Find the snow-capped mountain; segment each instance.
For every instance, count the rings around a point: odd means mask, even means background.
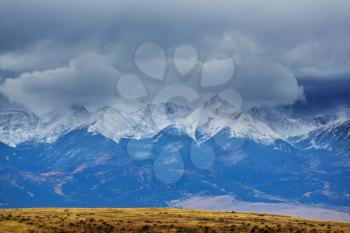
[[[147,105],[132,113],[126,113],[110,105],[91,112],[82,106],[76,105],[70,108],[55,110],[41,117],[23,110],[2,109],[0,116],[0,173],[4,175],[0,181],[0,206],[104,206],[163,206],[171,200],[182,198],[188,194],[209,195],[219,195],[232,194],[238,199],[246,201],[268,201],[313,203],[340,206],[350,206],[350,188],[342,181],[347,180],[349,172],[349,138],[350,124],[348,110],[339,111],[336,115],[306,119],[293,117],[283,110],[275,110],[259,108],[239,111],[220,98],[214,97],[203,105],[194,109],[170,103],[157,105]],[[175,178],[178,171],[182,174],[180,179],[170,184],[160,182]],[[162,152],[171,157],[163,159]],[[197,155],[205,157],[198,160]]]
[[[11,146],[14,146],[19,143],[32,139],[35,135],[36,128],[40,120],[39,117],[32,113],[27,112],[19,109],[0,109],[0,141]]]
[[[240,111],[216,95],[202,106],[193,109],[171,103],[157,105],[149,104],[132,113],[125,113],[111,106],[106,106],[94,112],[90,112],[82,106],[76,105],[66,109],[55,110],[41,117],[22,110],[2,109],[0,113],[0,141],[13,147],[20,143],[33,140],[39,142],[52,143],[61,136],[76,129],[85,128],[92,134],[99,134],[116,142],[123,138],[134,138],[138,139],[151,137],[167,127],[177,128],[195,140],[204,141],[213,136],[224,129],[228,129],[232,137],[241,138],[247,138],[265,144],[270,144],[278,140],[283,140],[292,143],[310,138],[311,146],[326,146],[325,140],[317,136],[339,127],[350,119],[349,109],[341,110],[337,115],[309,119],[295,118],[283,110],[256,108]],[[339,137],[343,136],[338,131],[334,133]],[[349,129],[345,127],[345,134],[349,133]]]
[[[130,137],[135,136],[136,138],[140,131],[142,131],[143,126],[141,124],[138,128],[138,130],[135,130],[135,124],[137,124],[134,118],[128,116],[122,112],[117,110],[114,108],[105,106],[97,111],[89,120],[92,123],[86,127],[88,127],[88,131],[93,133],[100,134],[106,137],[115,141],[119,141],[123,137]]]
[[[60,136],[78,128],[84,127],[89,125],[91,121],[90,122],[91,114],[83,106],[75,105],[68,109],[58,110],[54,110],[47,114],[42,117],[38,123],[37,127],[36,127],[33,140],[41,141],[51,143],[55,141]]]
[[[89,127],[84,127],[67,132],[51,143],[24,143],[12,148],[0,142],[0,173],[4,175],[0,181],[0,205],[4,207],[45,206],[67,206],[98,207],[164,206],[170,201],[191,195],[218,195],[233,194],[237,200],[260,202],[295,202],[341,206],[350,206],[350,188],[342,182],[347,179],[350,166],[343,163],[339,164],[339,158],[331,153],[319,155],[320,150],[303,151],[281,140],[271,144],[262,144],[247,138],[243,141],[231,135],[230,130],[226,129],[219,132],[221,139],[209,138],[198,146],[200,153],[193,153],[193,145],[199,145],[190,137],[181,131],[172,131],[173,128],[163,129],[151,138],[111,140],[100,133],[88,133]],[[110,110],[118,117],[120,112],[104,108],[99,114],[107,114],[108,120],[112,120]],[[199,154],[203,157],[204,165],[209,161],[209,166],[205,169],[195,161]],[[95,120],[88,126],[100,130],[102,119],[97,125]],[[213,160],[206,154],[208,146],[212,152]],[[135,159],[134,153],[144,153],[141,158]],[[174,183],[161,183],[164,181],[171,180],[175,177]],[[181,172],[181,177],[177,179],[177,172]]]
[[[22,110],[2,109],[0,113],[0,141],[11,146],[15,146],[20,143],[33,140],[34,141],[51,143],[61,136],[71,131],[81,128],[87,128],[90,133],[95,134],[99,134],[116,142],[123,138],[141,138],[150,137],[154,135],[164,128],[174,125],[176,121],[189,113],[189,108],[168,103],[156,106],[149,104],[135,112],[127,114],[110,106],[103,107],[94,112],[89,112],[85,107],[78,105],[73,106],[67,109],[56,109],[41,117],[29,112]]]
[[[306,135],[298,139],[296,143],[303,144],[306,148],[310,149],[314,148],[319,149],[323,149],[332,151],[337,154],[344,155],[349,155],[350,151],[350,120],[343,121],[337,121],[332,124],[329,123],[323,126],[312,131]]]

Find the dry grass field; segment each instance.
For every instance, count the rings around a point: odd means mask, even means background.
[[[107,208],[95,209],[52,209],[0,209],[0,232],[68,232],[172,232],[176,233],[185,232],[246,232],[254,233],[267,232],[292,232],[296,233],[307,232],[327,232],[350,233],[350,223],[315,221],[276,215],[205,211],[164,208],[149,208],[111,209]]]

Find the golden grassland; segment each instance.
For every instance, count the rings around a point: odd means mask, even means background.
[[[296,233],[307,232],[313,233],[318,232],[325,232],[350,233],[350,223],[307,220],[299,218],[275,215],[211,211],[190,210],[169,208],[125,208],[121,209],[115,208],[75,208],[71,209],[53,208],[38,208],[34,209],[0,209],[0,233],[11,232],[89,232],[167,232],[181,233],[190,232],[242,232],[257,233],[292,232]]]

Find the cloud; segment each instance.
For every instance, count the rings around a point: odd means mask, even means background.
[[[80,104],[92,107],[107,105],[112,104],[115,100],[115,84],[118,77],[119,73],[106,58],[96,54],[85,54],[73,59],[68,65],[60,68],[42,71],[32,72],[22,74],[18,79],[7,79],[0,87],[0,91],[7,96],[9,100],[23,105],[40,114],[46,113],[54,108],[67,107],[76,104]]]
[[[80,104],[95,109],[107,105],[113,105],[121,102],[119,96],[129,97],[149,95],[148,99],[143,100],[144,103],[155,103],[160,98],[167,99],[168,96],[190,97],[189,93],[184,92],[181,79],[169,86],[162,84],[157,88],[152,90],[142,85],[148,80],[134,74],[121,74],[114,66],[109,56],[101,54],[90,53],[81,55],[71,60],[68,65],[58,68],[32,72],[25,72],[15,79],[7,79],[0,87],[0,92],[11,101],[25,106],[38,114],[43,114],[55,108],[60,108]],[[302,98],[303,94],[294,75],[286,68],[279,64],[256,58],[240,59],[237,65],[238,71],[232,82],[220,88],[233,87],[243,95],[245,107],[259,106],[274,107],[281,105],[289,105]],[[214,66],[209,76],[204,73],[196,71],[207,79],[228,76],[225,69],[217,69],[217,63],[211,63],[205,64],[209,67]],[[188,83],[191,93],[198,97],[198,94],[204,98],[208,91],[197,86],[192,86]],[[211,90],[211,96],[219,93],[223,89]],[[233,77],[231,70],[229,76]]]
[[[240,88],[249,104],[271,106],[290,104],[303,97],[301,88],[296,80],[311,76],[317,79],[335,79],[341,77],[346,79],[350,77],[350,33],[349,28],[350,17],[348,13],[350,2],[345,0],[320,0],[316,3],[312,0],[302,0],[278,2],[271,0],[262,2],[258,0],[248,1],[241,0],[231,1],[222,0],[214,1],[186,1],[166,2],[159,0],[152,0],[144,2],[129,0],[114,1],[110,0],[102,0],[98,2],[78,0],[73,2],[57,0],[46,1],[34,0],[21,1],[3,0],[0,4],[0,73],[14,72],[19,81],[7,79],[1,88],[6,96],[12,100],[32,107],[37,100],[37,105],[64,105],[64,101],[76,101],[94,105],[98,102],[107,102],[112,99],[101,92],[93,92],[94,98],[80,94],[81,90],[90,90],[89,84],[79,83],[88,87],[75,86],[80,90],[72,91],[73,87],[65,87],[58,81],[56,92],[46,81],[39,81],[46,77],[52,82],[62,76],[77,80],[84,80],[79,76],[82,71],[74,67],[74,61],[85,54],[98,54],[102,60],[108,60],[104,66],[116,67],[124,73],[135,73],[134,51],[141,44],[147,41],[153,41],[165,48],[168,57],[172,56],[175,48],[182,44],[189,44],[197,49],[200,60],[204,61],[213,53],[223,53],[240,61],[235,84]],[[59,96],[59,90],[63,93],[80,93],[67,95],[73,100],[61,96],[61,101],[51,96]],[[41,94],[33,94],[34,84]],[[89,67],[96,73],[103,72]],[[94,100],[100,94],[101,101]],[[72,78],[74,71],[79,77]],[[45,104],[43,99],[51,100]],[[44,99],[44,93],[49,96]]]
[[[98,3],[78,0],[73,3],[57,0],[45,1],[35,0],[21,1],[3,0],[0,4],[0,52],[7,53],[7,60],[11,58],[12,53],[30,53],[31,48],[39,47],[43,44],[49,44],[48,50],[53,49],[57,55],[64,52],[69,53],[73,50],[95,49],[97,51],[115,49],[129,52],[137,45],[147,40],[152,40],[160,43],[166,47],[173,47],[182,43],[189,43],[200,49],[200,53],[205,56],[214,51],[222,49],[234,52],[247,45],[243,43],[255,41],[252,50],[262,52],[267,56],[273,58],[287,66],[294,72],[303,75],[302,69],[306,67],[317,68],[321,64],[326,75],[327,70],[349,66],[350,45],[349,16],[350,2],[345,0],[320,0],[316,3],[311,0],[302,0],[278,2],[271,0],[262,2],[257,0],[248,2],[243,0],[229,1],[222,0],[216,1],[188,1],[182,0],[170,3],[158,0],[153,0],[145,2],[133,1],[121,1],[103,0]],[[234,41],[223,41],[232,34]],[[41,54],[46,57],[50,55],[46,53]],[[61,52],[55,50],[60,46]],[[0,58],[0,68],[2,62]]]
[[[292,105],[295,101],[304,99],[302,86],[299,86],[297,80],[291,71],[287,68],[277,63],[276,63],[262,59],[252,58],[240,60],[237,65],[238,69],[234,82],[234,86],[242,93],[247,107],[257,106],[274,107],[282,105]]]
[[[83,53],[91,52],[88,45],[82,44],[75,46],[69,47],[60,45],[52,41],[41,41],[24,49],[11,51],[0,53],[0,70],[4,70],[13,71],[19,73],[23,72],[40,71],[57,68],[66,64],[73,58]]]

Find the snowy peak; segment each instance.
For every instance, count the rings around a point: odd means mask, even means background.
[[[71,107],[63,109],[56,109],[45,115],[40,119],[36,132],[34,139],[41,141],[50,143],[55,141],[59,137],[63,134],[67,133],[78,128],[84,127],[88,125],[90,121],[91,115],[83,106],[75,105]]]
[[[39,117],[33,113],[30,113],[22,110],[16,109],[0,109],[0,126],[15,129],[26,127],[34,126],[38,123],[39,119]]]
[[[132,134],[132,130],[133,120],[125,114],[114,108],[109,106],[105,106],[94,113],[90,119],[90,124],[88,127],[88,131],[92,133],[100,134],[115,141],[119,141],[123,136],[128,137]]]
[[[40,118],[34,114],[22,110],[2,109],[0,113],[0,141],[12,146],[32,139],[41,142],[53,142],[66,133],[81,128],[86,128],[90,133],[102,135],[117,142],[122,138],[144,138],[151,137],[169,127],[176,128],[197,140],[205,140],[215,135],[221,130],[228,129],[233,137],[252,139],[260,143],[270,144],[279,139],[295,143],[295,138],[302,139],[314,137],[322,132],[328,132],[335,127],[342,124],[350,119],[349,109],[345,109],[335,116],[307,119],[291,117],[286,111],[263,108],[254,108],[244,111],[223,111],[229,109],[229,104],[216,95],[202,106],[192,110],[188,107],[170,103],[155,105],[149,104],[132,113],[126,113],[110,106],[103,107],[94,112],[90,112],[84,107],[80,105],[74,105],[69,108],[55,110]],[[349,134],[349,127],[342,127],[345,133]],[[341,135],[338,130],[335,134]],[[202,137],[197,139],[196,134]]]
[[[323,126],[319,128],[312,131],[308,134],[298,140],[297,143],[301,144],[305,144],[308,149],[312,149],[314,148],[319,149],[323,149],[335,152],[338,154],[343,155],[349,156],[350,146],[350,120],[343,120],[345,119],[339,120],[339,119],[330,124],[330,122]]]
[[[212,97],[212,98],[205,102],[204,106],[203,104],[203,109],[208,112],[210,112],[213,114],[217,114],[226,115],[226,117],[231,116],[229,115],[234,115],[238,112],[240,111],[237,107],[229,103],[229,102],[217,95],[216,95]]]
[[[11,146],[14,146],[18,143],[26,141],[33,137],[33,132],[36,128],[39,122],[39,117],[32,113],[17,109],[0,109],[0,141]]]

